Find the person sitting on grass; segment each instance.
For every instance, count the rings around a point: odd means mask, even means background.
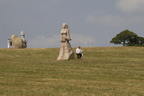
[[[82,51],[80,46],[76,48],[76,51],[77,59],[79,59],[83,56],[82,52],[83,54],[83,49]]]

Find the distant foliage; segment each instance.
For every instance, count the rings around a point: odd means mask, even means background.
[[[144,37],[140,37],[135,33],[131,31],[127,30],[125,30],[121,32],[114,37],[112,39],[110,42],[111,43],[118,44],[122,44],[124,46],[140,46],[144,45]]]

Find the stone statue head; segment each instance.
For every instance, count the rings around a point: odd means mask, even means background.
[[[62,26],[62,28],[67,29],[68,29],[68,24],[67,23],[63,23]]]
[[[20,36],[26,37],[25,36],[25,35],[23,31],[20,32]]]

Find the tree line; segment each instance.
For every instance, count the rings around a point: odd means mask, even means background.
[[[121,32],[114,37],[112,39],[110,42],[111,43],[118,44],[122,44],[124,46],[144,46],[144,37],[141,37],[137,35],[137,34],[133,32],[128,30],[125,30]]]

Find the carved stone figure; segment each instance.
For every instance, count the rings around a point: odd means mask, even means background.
[[[13,35],[11,36],[12,48],[22,48],[22,43],[23,43],[21,38],[20,38],[15,35]]]
[[[20,34],[20,37],[15,36],[17,35],[12,35],[10,41],[11,39],[11,41],[12,45],[11,43],[12,48],[26,48],[27,46],[27,40],[25,38],[25,33],[24,35],[23,30]]]
[[[25,39],[25,35],[23,31],[21,31],[20,36],[23,42],[22,43],[22,48],[26,48],[27,46],[27,39]]]
[[[68,60],[74,57],[74,54],[71,46],[69,42],[71,40],[69,31],[68,26],[66,23],[63,23],[62,28],[60,35],[61,46],[60,49],[59,55],[57,59],[58,60]]]

